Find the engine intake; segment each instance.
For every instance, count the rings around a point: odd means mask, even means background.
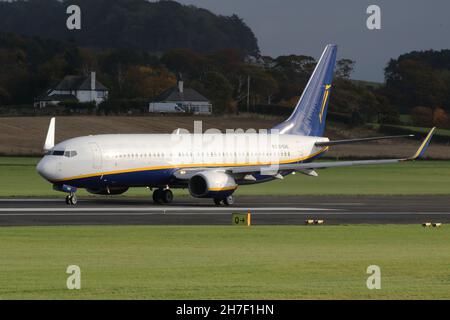
[[[235,180],[232,176],[224,172],[210,171],[206,171],[195,174],[189,181],[188,187],[190,193],[193,197],[200,198],[226,197],[230,195],[234,192],[237,187]]]

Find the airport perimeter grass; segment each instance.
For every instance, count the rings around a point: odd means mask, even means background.
[[[0,299],[224,299],[450,299],[450,229],[446,227],[425,229],[418,225],[362,225],[358,226],[272,226],[268,227],[156,226],[48,227],[0,227]],[[78,265],[81,269],[81,290],[67,290],[66,285],[66,269],[68,265]],[[381,290],[368,290],[366,286],[368,265],[378,265],[381,269]]]
[[[237,190],[236,195],[365,195],[446,195],[450,194],[450,161],[418,161],[391,165],[332,168],[318,171],[320,177],[309,177],[301,174],[291,175],[285,179],[252,186],[242,186]],[[35,166],[39,159],[35,158],[0,157],[0,197],[30,197],[47,196],[63,197],[61,193],[52,190],[51,185],[36,173]],[[126,196],[145,196],[150,197],[150,191],[144,188],[138,188],[127,191]],[[176,195],[187,195],[188,191],[176,190]],[[82,190],[79,195],[84,197],[88,194]]]

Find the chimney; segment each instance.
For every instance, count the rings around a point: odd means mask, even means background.
[[[90,80],[91,91],[95,91],[96,89],[96,72],[91,72],[91,82]]]
[[[178,77],[178,89],[181,94],[183,93],[184,88],[184,84],[181,73],[180,73]]]

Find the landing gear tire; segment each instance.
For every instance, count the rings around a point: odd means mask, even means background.
[[[65,201],[67,205],[76,205],[77,203],[77,196],[75,194],[71,194],[67,196],[66,197]]]
[[[163,201],[163,192],[165,192],[161,189],[156,189],[153,193],[152,197],[155,204],[161,204]]]
[[[173,199],[173,194],[171,190],[169,189],[166,189],[161,192],[162,197],[162,202],[167,203],[172,203]]]
[[[226,197],[224,200],[223,198],[223,202],[225,206],[229,206],[234,204],[234,198],[233,196],[230,196]]]
[[[229,196],[225,198],[214,198],[213,200],[215,205],[218,206],[222,205],[229,206],[234,204],[234,198],[233,196]]]
[[[74,193],[70,198],[70,204],[72,205],[76,205],[77,203],[77,197]]]

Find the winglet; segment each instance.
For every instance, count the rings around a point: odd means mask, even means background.
[[[423,156],[429,145],[434,132],[436,128],[437,127],[433,127],[428,134],[417,151],[412,157],[407,159],[408,160],[415,160],[420,158]]]
[[[55,117],[52,117],[50,121],[50,122],[46,138],[44,145],[44,151],[47,151],[53,148],[54,147],[55,137]]]

